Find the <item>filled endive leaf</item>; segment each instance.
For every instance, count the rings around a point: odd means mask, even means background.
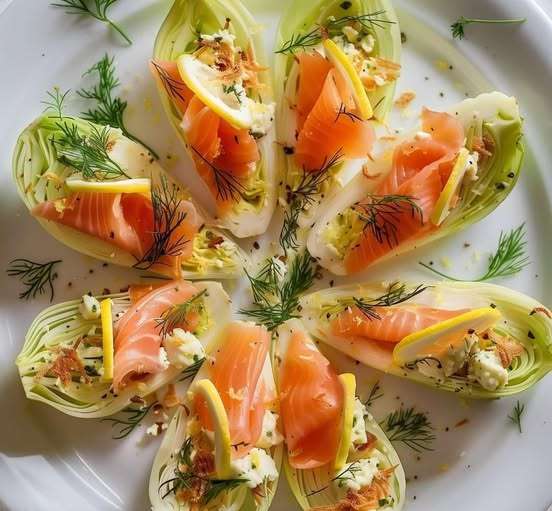
[[[494,91],[463,101],[445,113],[423,110],[419,129],[393,142],[393,146],[365,166],[362,173],[357,176],[340,192],[323,203],[307,242],[310,253],[319,260],[320,264],[334,273],[341,275],[362,271],[371,265],[466,228],[492,212],[508,195],[515,185],[521,169],[524,152],[522,136],[522,123],[516,99]]]
[[[107,262],[185,278],[234,278],[241,273],[246,258],[236,243],[204,221],[202,212],[193,202],[188,192],[173,181],[143,147],[124,136],[120,130],[95,124],[75,117],[58,117],[42,116],[29,125],[19,136],[13,155],[13,176],[20,196],[27,207],[44,228],[57,239],[75,250]]]
[[[250,323],[237,321],[228,325],[219,335],[208,357],[191,384],[184,403],[173,417],[154,460],[149,483],[150,502],[153,510],[187,510],[192,508],[206,510],[232,509],[238,511],[267,510],[275,494],[281,462],[283,437],[280,432],[278,402],[272,369],[270,349],[270,335],[264,327]]]
[[[184,371],[199,364],[220,332],[230,320],[230,300],[220,284],[211,282],[174,281],[162,286],[131,286],[128,292],[95,297],[86,295],[80,300],[75,300],[51,306],[37,316],[28,330],[23,348],[15,360],[27,398],[48,404],[69,415],[86,418],[104,417],[120,411],[137,398],[143,398],[175,379]]]
[[[405,475],[399,458],[385,434],[356,394],[356,380],[353,374],[337,375],[327,359],[320,353],[300,320],[289,320],[278,329],[278,351],[281,364],[277,369],[281,414],[286,438],[287,452],[284,462],[288,482],[301,508],[305,510],[350,509],[368,509],[392,511],[402,509],[405,502]]]
[[[552,316],[549,310],[532,298],[501,286],[480,283],[446,282],[414,285],[396,283],[358,284],[338,287],[316,292],[301,299],[303,321],[312,335],[364,364],[385,372],[444,390],[475,398],[496,398],[515,394],[531,387],[552,369]]]
[[[400,71],[400,55],[401,43],[398,22],[391,2],[384,0],[357,0],[349,3],[336,0],[317,0],[313,2],[292,3],[280,23],[277,36],[275,70],[278,104],[277,130],[279,146],[279,160],[286,171],[285,196],[289,207],[281,239],[284,249],[295,247],[302,236],[303,228],[309,225],[321,199],[332,195],[356,174],[367,160],[374,140],[373,125],[369,119],[383,121],[392,106],[395,83]]]
[[[265,231],[272,216],[276,201],[277,173],[275,162],[274,129],[274,107],[269,73],[264,63],[260,26],[239,0],[202,0],[195,2],[176,0],[157,36],[151,66],[167,116],[185,145],[198,173],[209,189],[216,203],[218,222],[239,237],[258,235]]]

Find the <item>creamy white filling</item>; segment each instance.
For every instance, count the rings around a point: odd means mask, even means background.
[[[257,448],[253,448],[246,456],[232,461],[232,467],[235,477],[247,480],[246,485],[251,488],[256,488],[265,481],[273,481],[277,479],[278,473],[274,460],[267,454],[265,450]]]
[[[166,351],[169,362],[174,366],[178,368],[185,368],[205,357],[205,351],[203,346],[195,335],[180,328],[175,328],[170,335],[163,340],[163,345]]]
[[[100,304],[98,300],[94,297],[89,295],[82,295],[82,302],[79,306],[79,312],[85,320],[92,320],[100,318]]]

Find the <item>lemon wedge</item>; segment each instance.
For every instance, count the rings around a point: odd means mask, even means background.
[[[186,85],[202,102],[219,116],[236,128],[249,129],[253,123],[253,118],[248,106],[249,102],[245,94],[233,92],[225,92],[220,73],[190,54],[183,54],[177,60],[177,64],[180,75]]]
[[[341,418],[341,436],[334,464],[334,470],[340,470],[346,464],[351,444],[352,431],[354,415],[354,407],[356,388],[356,379],[354,374],[349,373],[339,374],[339,380],[342,386],[344,397],[343,408]]]
[[[444,355],[451,346],[456,347],[463,343],[465,335],[472,331],[477,332],[483,332],[497,323],[501,317],[500,311],[490,307],[482,307],[436,324],[407,336],[400,341],[393,350],[393,360],[397,365],[402,366],[415,360],[430,356],[438,358]]]
[[[370,102],[363,84],[357,72],[349,58],[337,44],[330,39],[326,39],[323,43],[327,57],[337,70],[345,79],[351,88],[356,105],[362,118],[367,120],[373,116],[373,111]]]
[[[102,381],[113,381],[113,367],[114,353],[113,330],[112,305],[111,299],[105,299],[100,302],[100,307],[102,331],[103,361],[103,368]]]
[[[222,479],[231,477],[231,441],[227,414],[220,396],[214,384],[209,379],[202,379],[197,382],[195,386],[195,392],[200,395],[205,399],[210,416],[214,425],[215,451],[215,465],[217,478]]]
[[[466,172],[468,159],[471,156],[466,148],[462,148],[459,152],[458,156],[451,173],[436,203],[435,208],[430,217],[431,223],[437,226],[443,222],[450,212],[453,199],[462,182]]]
[[[113,181],[89,181],[74,178],[76,179],[67,179],[65,183],[67,187],[74,192],[90,192],[113,193],[132,193],[149,194],[151,191],[151,180],[148,178],[138,178]]]

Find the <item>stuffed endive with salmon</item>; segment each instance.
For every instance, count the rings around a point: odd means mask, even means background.
[[[261,39],[261,28],[239,0],[200,0],[196,2],[176,0],[157,37],[150,67],[157,84],[165,110],[171,123],[184,143],[199,175],[210,191],[215,202],[219,223],[240,238],[261,234],[266,230],[274,209],[276,198],[277,170],[274,160],[274,106],[268,70],[264,61]]]
[[[446,282],[414,285],[395,282],[341,286],[313,293],[301,299],[303,321],[312,335],[366,365],[385,372],[444,390],[475,398],[498,398],[518,393],[531,387],[552,369],[552,315],[548,309],[532,298],[501,286],[479,283]]]
[[[370,154],[374,140],[374,121],[383,121],[392,105],[395,84],[400,72],[400,32],[393,6],[387,0],[360,0],[352,2],[342,2],[338,0],[317,0],[313,2],[292,3],[281,21],[277,37],[275,71],[278,102],[277,135],[279,147],[279,160],[286,169],[285,198],[289,206],[288,217],[283,230],[290,229],[290,224],[303,228],[310,224],[316,207],[322,198],[333,194],[361,169]],[[282,239],[283,245],[293,246],[298,241]]]
[[[516,99],[494,91],[465,100],[445,112],[438,112],[423,108],[420,128],[392,142],[393,147],[365,165],[363,171],[336,195],[322,203],[321,212],[310,232],[307,244],[310,253],[326,268],[338,275],[360,272],[375,263],[400,254],[467,227],[488,215],[505,199],[516,184],[522,165],[524,151],[521,120]]]
[[[356,380],[353,374],[337,374],[328,361],[320,352],[300,321],[295,319],[286,322],[278,330],[278,350],[281,363],[277,371],[281,414],[286,439],[287,455],[284,462],[288,482],[301,508],[307,511],[332,511],[344,509],[383,510],[401,510],[405,502],[405,475],[397,454],[382,430],[356,394]]]
[[[177,280],[161,285],[132,285],[127,292],[102,296],[85,295],[81,299],[62,303],[49,307],[39,314],[28,330],[23,348],[16,362],[27,398],[48,404],[67,414],[85,418],[104,417],[115,413],[173,381],[177,381],[200,367],[215,340],[230,320],[230,300],[219,283]]]
[[[43,115],[30,124],[19,136],[13,155],[13,176],[20,196],[31,213],[50,234],[66,245],[82,253],[107,262],[154,272],[177,278],[234,278],[242,272],[244,256],[236,243],[214,228],[206,224],[202,213],[184,188],[176,184],[141,145],[124,136],[119,129],[102,126],[75,117],[51,116]]]
[[[149,495],[153,511],[194,509],[200,511],[230,509],[237,511],[267,510],[275,493],[281,464],[283,439],[279,417],[278,399],[271,364],[270,335],[265,327],[249,322],[234,321],[221,331],[214,348],[190,385],[185,401],[173,417],[154,461],[149,484]]]

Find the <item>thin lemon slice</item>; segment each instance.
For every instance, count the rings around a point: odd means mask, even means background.
[[[228,417],[221,398],[214,384],[209,379],[202,379],[197,382],[195,386],[195,391],[205,399],[210,416],[214,425],[215,451],[215,465],[217,478],[222,479],[231,477],[231,441],[229,427]]]
[[[183,54],[178,58],[177,63],[178,68],[181,78],[187,86],[202,102],[219,116],[235,127],[239,128],[248,129],[252,126],[253,120],[245,96],[239,100],[236,94],[225,92],[219,72],[213,69],[190,54]]]
[[[66,180],[65,184],[72,192],[90,192],[113,193],[136,193],[147,194],[151,192],[151,180],[148,178],[137,178],[112,181],[88,181],[80,179],[70,179],[72,178]]]
[[[482,307],[436,324],[407,336],[400,341],[393,350],[393,360],[397,365],[402,366],[410,362],[429,356],[439,358],[445,354],[451,345],[455,347],[463,343],[466,334],[482,332],[496,324],[501,317],[500,311],[490,307]]]
[[[343,389],[344,397],[343,408],[341,418],[341,433],[340,440],[334,464],[334,470],[340,470],[346,464],[351,444],[352,431],[354,416],[354,406],[356,390],[356,379],[354,374],[349,373],[345,373],[338,376]]]
[[[100,302],[100,307],[102,331],[103,363],[103,368],[102,381],[113,381],[113,367],[114,353],[113,330],[112,305],[111,299],[105,299]]]
[[[431,223],[437,226],[443,222],[452,208],[452,201],[464,178],[466,171],[468,159],[471,156],[466,148],[462,148],[459,153],[451,173],[436,203],[435,208],[430,217]]]
[[[323,43],[328,58],[337,70],[345,79],[351,88],[356,105],[362,118],[367,120],[373,116],[373,110],[363,84],[356,70],[348,57],[335,42],[330,39],[326,39]]]

